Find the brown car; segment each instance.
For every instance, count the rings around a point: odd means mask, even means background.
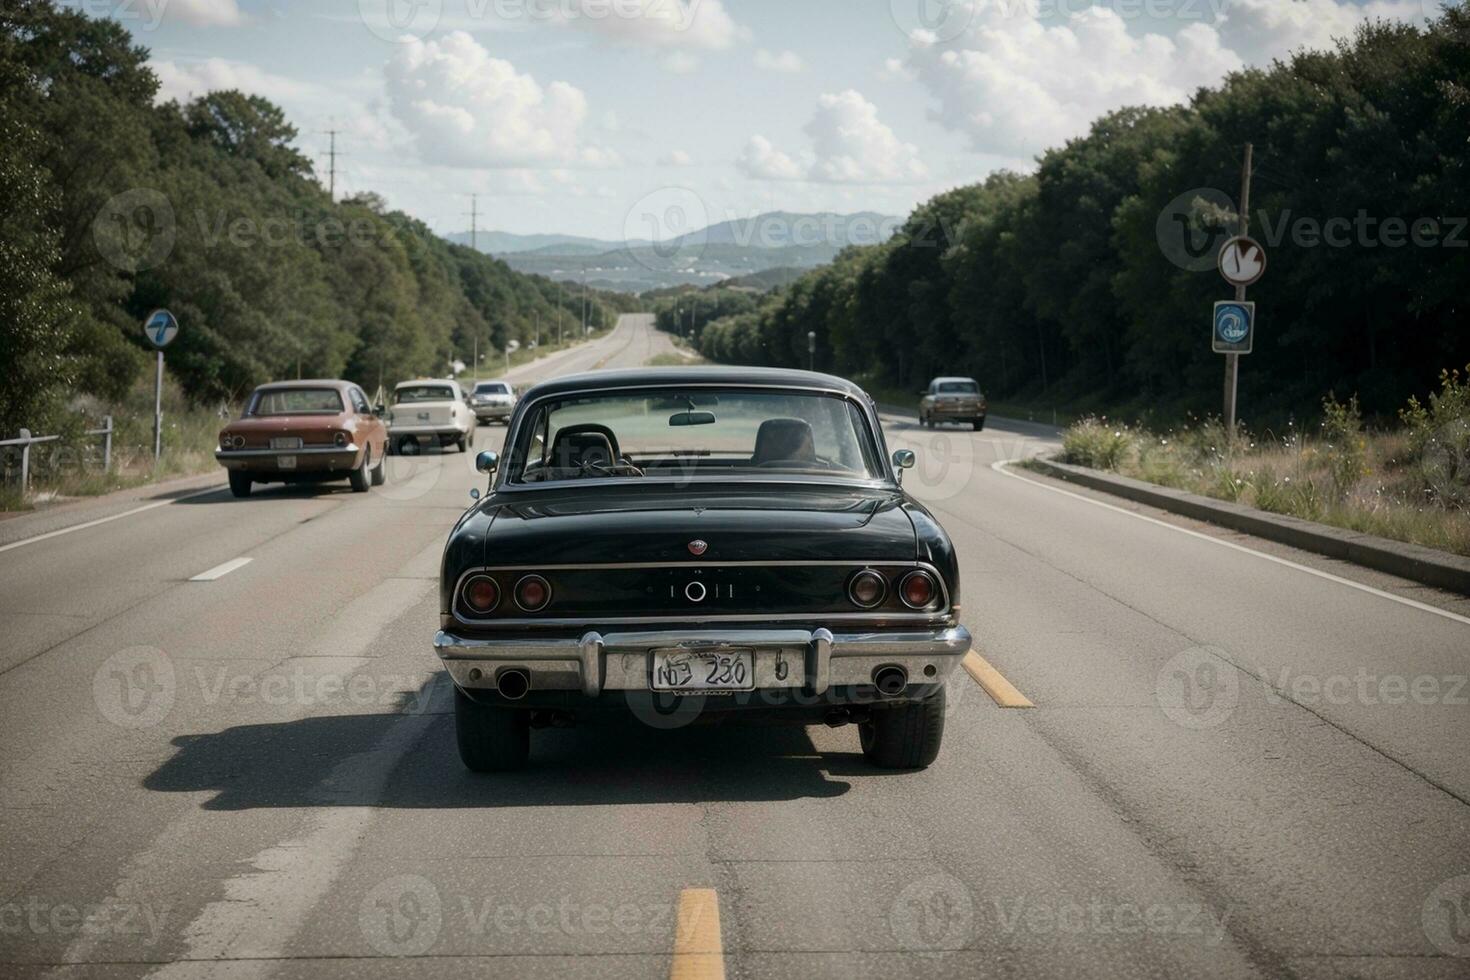
[[[249,396],[244,413],[221,432],[216,457],[228,471],[230,488],[236,497],[248,497],[253,483],[290,483],[348,479],[356,493],[384,483],[387,428],[359,386],[342,380],[311,380],[272,383],[259,387]]]

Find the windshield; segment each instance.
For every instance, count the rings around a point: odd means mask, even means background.
[[[509,394],[509,389],[504,383],[481,383],[476,386],[474,390],[476,394],[483,394],[502,395]]]
[[[963,381],[959,382],[943,382],[938,385],[937,390],[938,394],[978,394],[978,385],[972,381]]]
[[[869,479],[882,477],[879,453],[862,411],[848,398],[815,392],[693,389],[688,391],[614,392],[547,401],[535,407],[520,430],[507,481],[528,483],[604,477],[752,478],[783,474]]]
[[[446,385],[426,385],[407,386],[396,389],[394,397],[396,404],[445,401],[455,399],[454,389]]]
[[[340,394],[336,389],[325,388],[265,389],[256,393],[247,414],[254,416],[271,416],[305,414],[338,414],[344,410]]]

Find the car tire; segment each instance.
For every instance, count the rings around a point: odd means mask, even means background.
[[[229,487],[233,496],[237,498],[245,498],[250,495],[253,481],[248,475],[242,472],[231,470],[228,474]]]
[[[420,454],[420,448],[418,440],[412,436],[404,436],[399,439],[396,444],[398,454],[405,456],[415,456]]]
[[[371,483],[374,486],[383,486],[386,482],[386,442],[384,448],[384,453],[380,454],[376,466],[370,471]]]
[[[455,691],[455,724],[458,750],[463,764],[473,772],[495,772],[512,771],[524,768],[529,758],[530,728],[530,712],[523,710],[489,705],[476,701],[456,686]]]
[[[985,424],[985,418],[980,418],[972,421],[974,431],[983,431]]]
[[[365,448],[361,464],[349,474],[349,481],[352,490],[357,493],[367,493],[372,483],[370,471],[370,456],[371,452],[370,448]]]
[[[887,769],[923,769],[936,759],[941,746],[945,721],[946,691],[942,686],[937,692],[923,701],[873,710],[870,720],[859,725],[860,740],[864,756],[875,766]]]
[[[466,437],[462,435],[454,443],[459,452],[463,453],[468,451],[467,446],[467,441]]]

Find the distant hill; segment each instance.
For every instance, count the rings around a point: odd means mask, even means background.
[[[478,238],[479,249],[495,254],[516,270],[560,279],[582,279],[599,288],[638,293],[680,285],[707,286],[730,279],[745,279],[774,271],[769,278],[741,282],[748,288],[766,290],[793,280],[802,271],[828,263],[847,246],[881,243],[889,238],[902,220],[870,211],[851,214],[771,212],[747,218],[726,220],[669,241],[620,243],[569,235],[480,232]],[[450,240],[468,242],[468,232],[449,235]]]

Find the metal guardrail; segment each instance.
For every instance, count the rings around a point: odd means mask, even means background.
[[[30,465],[30,450],[33,445],[61,440],[61,435],[33,436],[28,428],[21,428],[17,439],[0,440],[0,447],[20,446],[21,450],[21,493],[26,493],[29,489]],[[103,472],[110,471],[112,440],[115,429],[113,418],[109,415],[104,417],[103,428],[86,430],[85,435],[103,437]]]

